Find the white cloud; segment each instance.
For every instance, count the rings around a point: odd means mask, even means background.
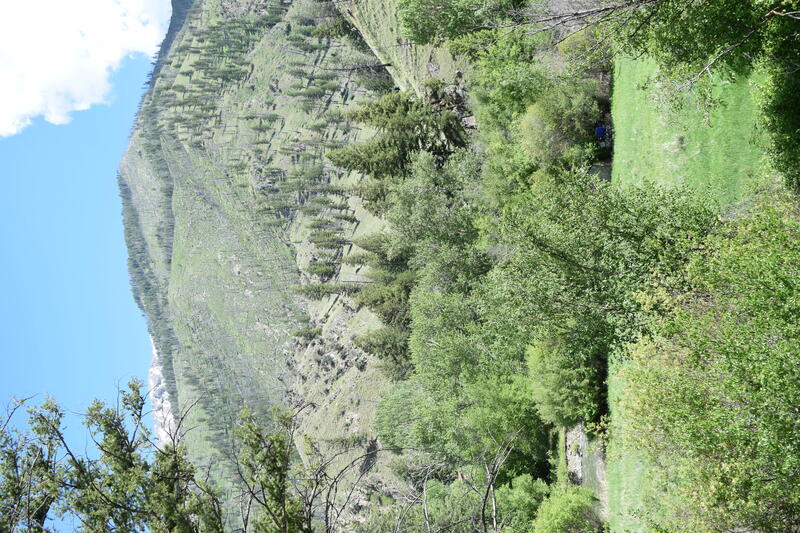
[[[143,53],[152,57],[163,38],[170,15],[170,0],[1,0],[0,5],[0,137],[16,134],[29,124],[34,117],[41,115],[52,124],[63,124],[69,121],[71,112],[86,109],[95,104],[104,102],[110,88],[109,76],[128,54]]]

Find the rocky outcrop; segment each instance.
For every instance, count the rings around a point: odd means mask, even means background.
[[[160,447],[171,442],[175,436],[176,426],[175,417],[163,375],[163,371],[157,348],[151,337],[152,353],[151,365],[148,374],[148,384],[150,391],[150,396],[155,436]]]

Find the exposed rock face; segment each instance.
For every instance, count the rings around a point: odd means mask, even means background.
[[[152,350],[152,356],[151,365],[148,374],[148,382],[152,407],[154,431],[159,447],[172,442],[172,438],[175,434],[176,424],[174,415],[162,372],[162,368],[157,350],[151,338]]]
[[[606,520],[608,516],[608,489],[606,471],[606,462],[604,446],[599,440],[590,439],[585,426],[581,423],[568,429],[565,436],[565,453],[569,480],[574,484],[586,486],[594,490],[598,499],[595,511]]]

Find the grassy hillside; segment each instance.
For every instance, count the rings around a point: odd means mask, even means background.
[[[469,66],[465,60],[456,58],[445,48],[440,48],[429,45],[419,45],[409,41],[403,33],[403,29],[398,17],[396,4],[392,1],[380,0],[367,0],[354,2],[344,1],[337,1],[340,10],[358,29],[371,49],[382,62],[391,64],[389,68],[394,80],[401,89],[422,94],[424,83],[430,79],[440,79],[451,83],[459,70],[464,72]]]
[[[331,5],[313,3],[214,2],[196,2],[156,73],[120,171],[133,286],[159,347],[174,404],[190,411],[183,422],[191,457],[200,465],[211,462],[221,478],[232,474],[217,457],[229,453],[231,427],[240,408],[247,406],[265,422],[271,421],[271,405],[290,406],[294,394],[316,407],[307,410],[302,432],[320,447],[341,448],[341,442],[369,444],[375,400],[383,382],[372,357],[354,346],[352,338],[376,326],[374,317],[336,294],[309,303],[295,292],[302,283],[325,281],[358,283],[363,279],[354,266],[338,266],[342,256],[353,251],[352,239],[380,228],[380,223],[362,209],[360,200],[343,193],[361,177],[332,169],[323,157],[326,151],[372,133],[341,119],[341,112],[367,95],[360,83],[380,82],[386,74],[348,70],[348,66],[379,63],[360,41],[310,36],[315,26],[338,17]],[[318,219],[334,220],[325,231],[338,233],[335,246],[319,241]],[[317,331],[312,338],[298,343],[293,333],[304,329]],[[335,265],[332,272],[303,271],[320,262]]]

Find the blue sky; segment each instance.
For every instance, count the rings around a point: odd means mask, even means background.
[[[0,280],[3,298],[0,310],[0,344],[3,366],[0,375],[0,399],[4,405],[11,396],[38,394],[41,400],[48,394],[69,410],[82,411],[94,397],[114,402],[118,385],[123,385],[134,375],[144,380],[150,360],[150,346],[144,319],[134,303],[130,292],[116,175],[151,61],[143,53],[123,60],[120,69],[111,76],[111,91],[104,98],[110,103],[74,113],[67,125],[52,125],[40,117],[20,133],[0,139],[0,169],[3,191],[0,197]]]

